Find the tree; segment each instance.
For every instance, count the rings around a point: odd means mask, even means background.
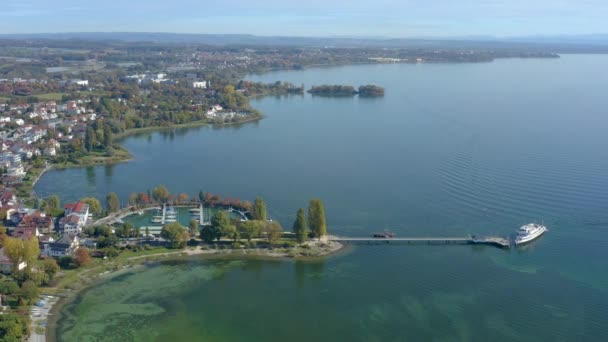
[[[204,202],[205,198],[205,193],[201,190],[200,192],[199,190],[198,196],[199,200],[201,203]]]
[[[180,225],[180,224],[176,222],[172,222],[164,226],[161,231],[161,237],[167,240],[171,243],[171,248],[184,248],[188,239],[188,233],[185,228]]]
[[[113,144],[113,134],[110,126],[106,124],[103,129],[104,142],[104,146],[107,148],[112,146]]]
[[[93,151],[97,144],[96,135],[92,127],[90,126],[89,126],[86,131],[85,138],[85,148],[89,151]]]
[[[239,238],[239,233],[235,225],[229,224],[228,225],[222,226],[220,231],[221,235],[231,239],[236,242]]]
[[[26,263],[26,273],[30,273],[33,266],[37,259],[40,254],[39,242],[36,237],[31,237],[24,240],[23,243],[23,259]]]
[[[189,223],[189,232],[191,237],[193,237],[197,235],[198,229],[199,224],[198,224],[197,220],[193,219],[191,219]]]
[[[20,293],[21,297],[25,299],[26,301],[30,303],[38,298],[40,294],[39,288],[36,285],[32,280],[27,280],[22,284]]]
[[[326,219],[324,207],[322,201],[319,199],[312,199],[310,202],[308,212],[308,220],[310,228],[315,237],[320,238],[327,235]]]
[[[264,231],[266,235],[268,242],[272,245],[276,243],[281,236],[283,231],[281,226],[278,222],[274,221],[272,222],[267,222],[265,225]]]
[[[206,242],[207,243],[212,243],[217,237],[218,241],[221,236],[219,229],[213,226],[204,226],[201,230],[200,236],[202,240]]]
[[[226,227],[230,225],[230,220],[228,214],[224,211],[219,211],[212,216],[211,223],[212,227],[214,227],[216,232],[216,240],[217,238],[218,242],[222,235],[222,231],[226,230],[225,226]]]
[[[60,256],[58,263],[62,269],[71,269],[75,267],[74,261],[74,257],[70,255],[66,255],[61,257]],[[98,245],[99,247],[99,242]]]
[[[155,187],[152,192],[152,198],[153,198],[158,202],[162,203],[166,203],[168,201],[170,194],[168,190],[165,186],[161,185],[156,187]]]
[[[297,241],[300,243],[302,243],[306,240],[307,236],[307,227],[304,209],[300,208],[297,212],[297,216],[293,226],[293,232],[295,233]]]
[[[148,226],[146,226],[145,229],[145,237],[148,238],[150,237],[150,230]]]
[[[43,261],[43,265],[42,267],[45,273],[48,275],[49,279],[53,279],[54,275],[60,271],[60,268],[57,262],[54,258],[47,258]]]
[[[259,235],[265,222],[261,221],[253,220],[249,220],[241,223],[238,227],[240,236],[250,241]]]
[[[11,295],[16,294],[18,293],[20,288],[19,287],[18,283],[14,280],[8,277],[3,279],[0,282],[0,294],[5,295]]]
[[[181,203],[186,203],[188,201],[189,197],[189,195],[185,193],[181,193],[179,194],[178,195],[178,202]]]
[[[120,208],[120,202],[118,196],[115,192],[110,192],[106,197],[106,206],[108,211],[110,212],[114,212],[119,210]]]
[[[128,201],[129,205],[133,206],[138,204],[138,194],[136,193],[130,193]]]
[[[75,252],[74,261],[77,267],[80,267],[88,265],[91,261],[91,258],[88,249],[87,249],[83,247],[79,247]]]
[[[15,342],[22,341],[26,335],[27,337],[29,322],[28,324],[26,316],[8,312],[0,315],[0,340],[5,341]]]
[[[254,202],[253,207],[253,211],[252,215],[255,220],[267,221],[267,213],[265,204],[263,199],[259,197],[257,197]]]
[[[52,211],[55,210],[59,210],[60,208],[60,199],[58,195],[52,195],[48,197],[46,201],[48,210]]]
[[[8,237],[7,232],[7,228],[1,225],[0,226],[0,249],[3,245],[4,247],[4,242],[7,237]]]
[[[11,262],[13,267],[12,268],[13,272],[18,271],[18,266],[23,260],[23,240],[16,238],[9,237],[5,239],[4,246],[4,253]]]
[[[89,205],[89,211],[94,214],[100,214],[102,211],[102,207],[100,202],[97,198],[93,197],[86,197],[82,199],[80,201]]]

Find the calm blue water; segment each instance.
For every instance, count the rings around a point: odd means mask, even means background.
[[[340,335],[322,324],[316,327],[335,337],[344,336],[362,340],[401,340],[400,329],[408,329],[414,336],[442,340],[456,334],[460,340],[497,338],[501,340],[599,340],[608,333],[608,269],[606,265],[608,236],[608,102],[608,55],[567,55],[559,59],[510,59],[481,64],[372,65],[271,73],[249,78],[264,82],[289,81],[298,84],[376,84],[387,88],[384,99],[324,98],[308,96],[268,97],[253,102],[268,117],[260,122],[237,127],[172,130],[129,137],[123,143],[136,156],[134,161],[120,165],[48,172],[35,188],[42,195],[57,193],[65,200],[116,191],[123,197],[164,183],[171,191],[195,194],[202,190],[247,200],[259,195],[265,197],[272,217],[290,227],[298,207],[305,207],[312,196],[325,200],[330,232],[363,236],[387,228],[402,236],[486,234],[509,234],[522,224],[535,221],[549,225],[550,233],[526,248],[512,251],[470,247],[357,248],[349,254],[326,262],[328,266],[315,274],[321,283],[275,301],[266,295],[251,300],[271,301],[253,321],[265,326],[260,318],[287,305],[302,305],[306,314],[323,309],[339,327],[353,334]],[[222,289],[250,280],[256,290],[290,277],[294,263],[279,261],[273,270],[250,274],[247,268],[228,271],[231,276],[217,284],[213,279],[201,286]],[[203,316],[224,329],[227,340],[230,325],[201,308]],[[298,282],[287,279],[283,285],[290,291],[299,288]],[[277,339],[290,338],[289,329],[276,334]],[[352,298],[338,290],[352,285]],[[177,312],[198,315],[195,309],[181,308]],[[240,303],[249,299],[243,294],[234,298]],[[290,325],[285,317],[278,322]]]

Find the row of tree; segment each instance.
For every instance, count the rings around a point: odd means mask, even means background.
[[[324,205],[320,199],[312,199],[309,204],[308,213],[308,222],[307,222],[304,209],[302,208],[298,209],[293,227],[293,231],[296,235],[296,239],[301,243],[305,241],[310,236],[317,238],[321,238],[327,235],[327,226]]]

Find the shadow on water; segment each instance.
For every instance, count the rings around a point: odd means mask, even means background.
[[[105,176],[105,177],[107,180],[107,181],[111,182],[113,177],[114,165],[112,164],[108,164],[104,166]]]
[[[86,170],[86,174],[87,182],[89,186],[95,186],[96,182],[96,178],[95,169],[94,167],[87,167]]]

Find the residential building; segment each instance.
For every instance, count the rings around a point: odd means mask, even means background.
[[[48,240],[41,243],[41,256],[51,257],[55,257],[57,258],[73,254],[80,245],[78,237],[76,235],[64,234],[60,239],[56,241]]]
[[[79,234],[86,223],[88,219],[89,213],[89,205],[85,203],[81,202],[76,202],[64,205],[65,212],[65,216],[59,221],[59,227],[64,233],[71,234]]]

